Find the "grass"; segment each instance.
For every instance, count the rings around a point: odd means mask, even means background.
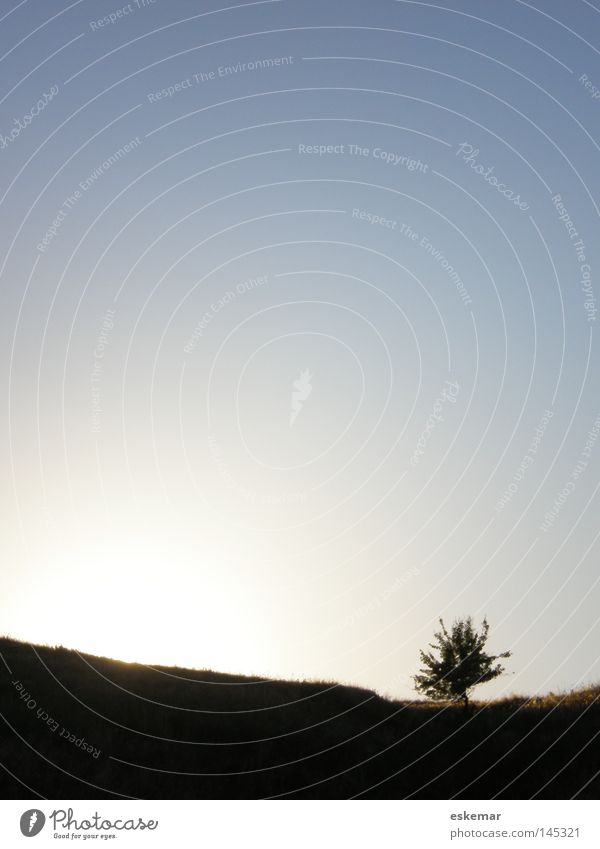
[[[474,702],[470,717],[455,705],[383,698],[369,690],[326,682],[275,681],[169,667],[150,667],[0,638],[0,788],[3,798],[347,798],[568,798],[597,799],[600,791],[600,686],[531,698],[516,696],[490,702]]]

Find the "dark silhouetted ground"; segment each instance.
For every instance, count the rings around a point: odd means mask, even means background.
[[[366,798],[598,798],[600,794],[600,686],[541,699],[511,698],[487,704],[477,702],[470,718],[453,705],[389,701],[367,690],[323,682],[270,681],[194,670],[129,664],[63,649],[34,646],[0,638],[0,790],[3,798],[261,798],[265,797]]]

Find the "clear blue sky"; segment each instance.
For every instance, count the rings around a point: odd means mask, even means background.
[[[399,696],[411,696],[410,676],[440,617],[488,616],[492,650],[513,649],[510,672],[480,692],[484,695],[565,688],[600,678],[598,610],[599,363],[597,338],[600,73],[600,12],[585,0],[487,3],[323,0],[120,2],[0,2],[0,201],[2,440],[0,631],[16,636],[131,659],[266,674],[351,681]]]

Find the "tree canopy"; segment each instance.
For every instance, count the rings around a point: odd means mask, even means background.
[[[420,651],[422,669],[413,678],[416,690],[432,700],[443,700],[462,701],[465,707],[468,707],[470,693],[475,686],[491,681],[506,671],[498,661],[511,656],[510,650],[498,655],[487,654],[484,650],[489,635],[489,625],[484,617],[480,633],[474,627],[472,616],[465,619],[455,620],[449,633],[440,617],[441,630],[435,633],[435,642],[430,644],[431,652]]]

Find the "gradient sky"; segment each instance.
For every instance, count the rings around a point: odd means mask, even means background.
[[[513,649],[508,674],[481,690],[481,696],[565,688],[600,678],[598,536],[600,399],[597,332],[600,78],[600,12],[587,0],[423,3],[400,0],[276,0],[230,4],[181,0],[127,3],[1,0],[0,197],[4,223],[0,231],[3,411],[0,631],[13,636],[129,659],[278,676],[335,679],[410,698],[411,677],[440,617],[488,616],[492,650]]]

